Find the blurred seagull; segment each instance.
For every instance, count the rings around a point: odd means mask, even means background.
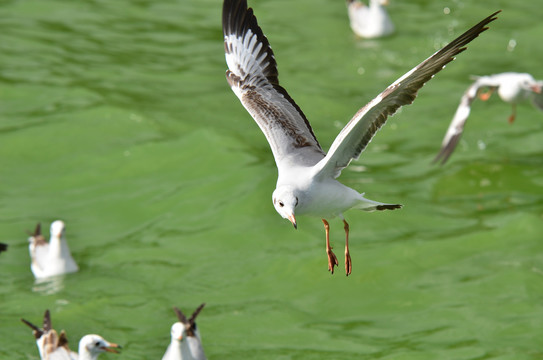
[[[443,48],[401,77],[365,106],[361,108],[341,131],[326,154],[319,144],[305,115],[283,87],[279,86],[277,66],[273,52],[256,19],[251,8],[247,8],[247,0],[225,0],[223,6],[223,26],[226,60],[228,67],[226,73],[227,81],[244,106],[254,119],[268,140],[278,168],[278,178],[276,188],[272,196],[275,209],[284,218],[288,219],[297,228],[295,214],[305,214],[321,217],[325,228],[328,268],[332,273],[338,262],[329,242],[329,225],[326,218],[338,217],[343,220],[345,233],[345,269],[348,276],[352,270],[348,245],[349,227],[342,213],[353,208],[368,211],[397,209],[402,205],[381,203],[367,199],[361,194],[335,180],[353,159],[357,159],[387,118],[403,105],[412,103],[419,89],[458,54],[465,50],[465,45],[478,36],[495,17],[499,11],[486,18]]]
[[[65,237],[65,226],[64,222],[57,220],[52,223],[50,230],[51,236],[49,243],[47,243],[44,237],[41,233],[41,227],[38,222],[34,233],[30,233],[29,242],[29,251],[31,259],[31,270],[36,278],[44,278],[78,271],[78,267],[71,255]]]
[[[24,319],[20,320],[33,329],[33,334],[36,340],[41,359],[46,359],[49,353],[56,350],[59,354],[63,353],[69,356],[65,358],[67,359],[77,358],[77,354],[69,349],[68,345],[68,341],[64,330],[62,330],[59,336],[56,331],[52,327],[49,310],[46,310],[44,315],[43,326],[41,329],[39,327]]]
[[[41,329],[25,319],[20,320],[33,329],[33,334],[36,340],[41,360],[96,360],[101,353],[106,352],[119,353],[116,349],[121,347],[116,344],[108,342],[100,336],[94,334],[86,335],[79,341],[79,354],[70,350],[68,346],[68,341],[64,330],[61,331],[60,335],[52,328],[49,310],[46,310],[44,315],[43,326]]]
[[[197,316],[206,304],[204,302],[196,309],[188,320],[182,312],[176,307],[173,308],[179,320],[179,322],[174,323],[171,328],[171,341],[162,359],[163,360],[207,360],[201,342],[201,338],[195,322]]]
[[[376,38],[386,36],[392,34],[394,31],[394,26],[384,6],[388,5],[388,0],[370,0],[369,7],[357,0],[347,0],[348,13],[350,21],[350,25],[354,33],[359,36],[365,38]]]
[[[512,105],[512,112],[508,119],[509,123],[513,123],[516,117],[516,104],[529,99],[532,101],[533,105],[543,111],[543,81],[536,81],[531,74],[525,73],[506,72],[488,76],[475,77],[475,81],[466,91],[462,97],[459,105],[451,123],[442,142],[442,146],[434,161],[443,164],[446,162],[454,150],[461,136],[467,119],[470,113],[472,103],[477,97],[484,101],[488,100],[495,90],[502,100]],[[484,88],[488,88],[486,92],[480,90]]]

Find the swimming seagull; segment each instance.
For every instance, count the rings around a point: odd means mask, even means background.
[[[357,159],[386,119],[402,106],[412,103],[419,89],[458,54],[465,50],[465,45],[487,29],[486,25],[496,19],[497,12],[489,16],[401,77],[365,106],[360,109],[341,131],[326,154],[319,144],[305,115],[283,87],[279,86],[277,66],[273,52],[256,19],[251,8],[247,8],[247,0],[225,0],[223,4],[223,28],[226,60],[228,67],[226,78],[232,89],[259,126],[269,142],[278,170],[277,186],[272,196],[275,209],[284,218],[289,219],[296,229],[297,225],[295,214],[319,216],[325,226],[326,240],[326,251],[328,258],[328,270],[333,272],[338,263],[329,242],[329,224],[327,218],[339,217],[344,223],[345,237],[345,269],[348,276],[352,270],[348,245],[349,227],[342,213],[353,208],[368,211],[397,209],[402,205],[381,203],[367,199],[361,194],[335,180],[353,159]]]
[[[359,36],[365,38],[376,38],[386,36],[392,34],[394,31],[394,26],[384,6],[388,5],[388,0],[369,0],[369,6],[367,6],[359,0],[347,0],[348,15],[350,20],[350,26],[354,33]]]
[[[508,119],[509,123],[515,122],[516,114],[516,104],[529,99],[532,101],[533,105],[543,111],[543,81],[535,80],[532,75],[525,73],[507,72],[488,76],[475,77],[475,81],[466,91],[462,97],[456,112],[443,140],[440,151],[434,160],[436,162],[445,163],[453,152],[461,136],[467,119],[470,113],[472,102],[478,97],[484,101],[488,100],[493,92],[497,91],[500,98],[504,101],[512,105],[512,112]],[[489,88],[485,93],[480,90],[484,88]]]
[[[196,309],[188,320],[184,314],[176,307],[173,308],[179,320],[171,326],[171,341],[162,359],[163,360],[207,360],[202,346],[200,334],[195,322],[197,316],[206,304],[204,302]]]
[[[106,352],[119,353],[116,349],[121,347],[117,344],[108,342],[100,336],[95,334],[84,335],[81,339],[79,345],[79,353],[76,353],[69,349],[66,334],[63,329],[59,335],[52,327],[49,310],[46,310],[44,315],[43,326],[41,329],[27,320],[23,319],[20,320],[33,329],[33,334],[36,340],[41,360],[96,360],[101,353]]]
[[[50,230],[51,236],[49,244],[41,233],[41,225],[38,223],[33,233],[29,233],[29,251],[31,259],[31,270],[36,278],[44,278],[78,271],[78,267],[71,255],[65,237],[65,226],[64,222],[57,220],[52,223]]]

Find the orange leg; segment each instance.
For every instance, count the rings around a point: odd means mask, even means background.
[[[345,266],[346,276],[350,275],[352,271],[352,266],[348,243],[349,235],[349,227],[348,223],[344,220],[343,219],[345,234],[346,238],[345,243]]]
[[[325,219],[321,219],[324,225],[326,234],[326,251],[328,258],[328,269],[333,275],[334,271],[334,266],[338,266],[338,262],[337,258],[333,252],[331,246],[330,247],[329,234],[329,224]]]
[[[494,91],[494,88],[490,88],[487,92],[479,92],[478,98],[479,97],[482,101],[486,101],[490,98]]]
[[[516,117],[516,104],[513,103],[512,106],[512,112],[508,119],[508,121],[511,125],[513,123]]]

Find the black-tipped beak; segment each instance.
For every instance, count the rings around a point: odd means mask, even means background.
[[[294,215],[293,213],[292,216],[291,214],[288,218],[289,220],[293,225],[296,230],[297,229],[297,225],[295,216]]]
[[[119,353],[120,352],[116,349],[120,349],[123,348],[119,345],[114,343],[108,343],[110,344],[106,347],[102,347],[101,349],[107,352],[115,353]]]

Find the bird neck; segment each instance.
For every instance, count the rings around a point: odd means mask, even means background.
[[[50,252],[60,254],[62,250],[63,244],[62,245],[63,241],[65,244],[65,240],[62,239],[61,236],[51,236],[49,243],[50,248]]]
[[[172,338],[167,354],[168,355],[167,359],[181,359],[183,360],[188,359],[192,359],[192,357],[190,349],[186,339],[180,340],[174,339]]]
[[[58,255],[62,257],[70,254],[68,246],[66,241],[64,237],[62,236],[52,236],[49,243],[50,247],[49,253]]]
[[[80,344],[79,347],[78,356],[78,360],[96,360],[98,356],[97,354],[92,354],[88,351],[84,345]]]

